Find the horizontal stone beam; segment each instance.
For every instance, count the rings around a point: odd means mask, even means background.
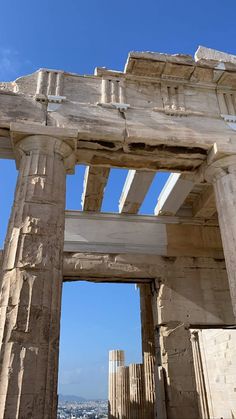
[[[82,209],[85,211],[100,211],[102,203],[105,187],[107,183],[110,170],[109,168],[97,167],[87,166],[84,177],[84,187],[82,197]]]
[[[199,256],[222,257],[222,247],[219,229],[217,225],[206,225],[197,219],[194,225],[194,220],[183,219],[176,217],[155,217],[126,215],[90,213],[84,213],[77,211],[66,211],[65,234],[65,241],[64,250],[68,252],[80,252],[109,253],[114,254],[119,253],[130,254],[134,253],[159,255],[166,256]]]
[[[183,176],[179,173],[172,173],[169,177],[160,194],[158,200],[157,204],[154,211],[156,215],[175,215],[178,211],[184,202],[190,192],[194,186],[194,182],[193,178],[187,178]]]
[[[64,282],[70,281],[83,280],[94,282],[121,283],[150,283],[155,278],[154,271],[152,274],[152,268],[156,261],[155,257],[148,257],[146,260],[150,261],[150,266],[147,265],[145,258],[139,255],[135,255],[132,259],[130,255],[98,254],[86,252],[87,253],[78,253],[64,252],[63,273],[63,278]],[[157,266],[159,266],[158,261],[157,262]]]
[[[193,216],[195,217],[210,218],[217,212],[214,191],[212,186],[208,186],[199,197],[195,203],[194,201],[193,208]]]
[[[119,202],[119,212],[122,213],[136,214],[139,210],[147,193],[152,182],[155,176],[155,172],[151,172],[136,170],[129,170],[122,192]]]
[[[169,275],[170,270],[179,270],[180,274],[183,268],[190,270],[194,267],[197,269],[207,269],[211,270],[219,268],[225,270],[225,263],[223,258],[215,260],[216,259],[205,257],[199,257],[195,258],[189,257],[166,257],[155,255],[125,254],[112,254],[84,252],[64,252],[63,267],[63,273],[64,281],[77,280],[83,280],[102,282],[117,282],[122,281],[129,282],[151,282],[162,274],[164,277],[167,271]]]

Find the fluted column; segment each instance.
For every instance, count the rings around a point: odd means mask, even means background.
[[[130,419],[146,419],[145,412],[145,405],[144,382],[144,376],[143,365],[141,364],[130,364],[129,368],[130,382]]]
[[[123,366],[117,368],[117,404],[118,418],[121,419],[129,419],[130,417],[130,392],[129,371],[129,367]]]
[[[198,331],[192,331],[191,334],[191,339],[193,351],[193,357],[195,373],[196,387],[198,395],[199,410],[201,413],[201,419],[210,419],[209,409],[208,404],[207,393],[206,388],[203,368],[200,348],[199,343]]]
[[[154,419],[155,397],[155,353],[154,330],[154,325],[152,307],[152,296],[151,291],[150,284],[142,284],[139,286],[140,292],[141,321],[142,329],[142,347],[143,357],[144,373],[145,395],[146,404],[145,409],[145,419]]]
[[[214,162],[206,168],[205,176],[206,180],[212,183],[214,187],[216,203],[222,240],[225,259],[228,276],[230,290],[234,314],[236,318],[236,156],[231,156],[225,157]]]
[[[118,384],[117,370],[119,366],[124,366],[125,363],[124,352],[123,350],[112,350],[110,351],[109,352],[109,371],[108,394],[108,418],[111,419],[117,419],[118,417],[118,407],[117,400],[118,394],[117,390]]]
[[[16,145],[16,151],[20,159],[19,172],[12,212],[9,224],[4,252],[3,267],[3,276],[0,293],[0,305],[1,309],[0,318],[1,340],[0,361],[0,419],[21,419],[25,418],[40,419],[55,419],[57,408],[57,388],[58,354],[61,301],[62,269],[64,234],[65,186],[66,172],[64,162],[73,153],[71,147],[61,140],[51,137],[40,135],[33,135],[20,140]]]

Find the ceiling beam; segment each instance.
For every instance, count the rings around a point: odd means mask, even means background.
[[[82,198],[81,202],[83,211],[100,211],[102,204],[105,188],[107,183],[110,170],[109,168],[99,167],[87,166],[85,171]]]
[[[193,217],[197,217],[209,219],[210,218],[217,212],[216,207],[214,190],[212,186],[208,186],[204,191],[199,197],[196,202],[193,203],[192,213]]]
[[[139,210],[154,178],[156,173],[154,172],[150,172],[139,170],[129,170],[123,189],[121,195],[119,202],[119,212],[122,213],[136,214]]]
[[[178,211],[184,202],[194,185],[193,177],[186,178],[186,175],[182,175],[179,173],[172,173],[169,177],[160,194],[154,211],[155,215],[175,215]]]

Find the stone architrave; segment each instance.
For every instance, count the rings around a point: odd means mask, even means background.
[[[139,288],[140,290],[141,319],[142,329],[142,346],[143,358],[144,372],[145,394],[145,398],[146,402],[145,411],[146,412],[145,419],[153,419],[154,415],[155,401],[155,346],[154,329],[154,325],[152,307],[152,297],[150,284],[140,284]]]
[[[13,208],[9,224],[4,252],[3,265],[3,276],[0,293],[0,305],[1,309],[0,318],[1,339],[0,362],[0,419],[56,419],[57,413],[57,393],[58,353],[60,322],[64,228],[65,190],[66,171],[65,166],[66,159],[72,157],[73,153],[71,146],[57,138],[41,135],[32,135],[19,140],[15,147],[19,162],[19,172]]]
[[[130,386],[130,419],[146,419],[145,410],[145,402],[144,379],[144,375],[143,364],[129,364]]]
[[[234,315],[236,319],[236,155],[231,155],[215,161],[206,168],[205,175],[206,180],[212,183],[214,187],[215,197],[222,240],[225,259],[228,276],[230,292],[231,296]]]
[[[130,419],[130,400],[129,371],[129,367],[125,366],[119,366],[117,372],[117,404],[118,418],[121,419]]]
[[[125,364],[125,358],[124,351],[122,350],[112,350],[110,351],[109,352],[109,372],[108,395],[108,418],[111,419],[117,419],[118,417],[118,405],[117,401],[118,395],[118,377],[117,373],[118,367],[124,366]]]

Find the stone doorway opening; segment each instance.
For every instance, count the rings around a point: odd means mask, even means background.
[[[140,308],[140,298],[139,291],[134,284],[104,283],[94,283],[81,280],[63,283],[61,326],[58,394],[66,396],[76,395],[88,400],[107,400],[108,390],[108,353],[110,349],[121,348],[125,350],[127,363],[142,363]]]

